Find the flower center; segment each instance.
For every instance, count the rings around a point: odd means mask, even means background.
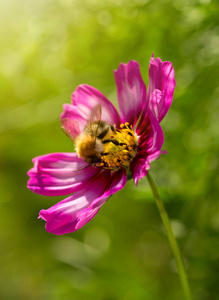
[[[128,167],[129,165],[130,160],[134,157],[136,153],[137,143],[137,137],[134,132],[131,125],[127,122],[124,124],[120,124],[120,129],[119,129],[112,133],[111,138],[111,139],[108,143],[104,144],[104,152],[102,156],[101,157],[101,161],[100,166],[105,168],[106,169],[116,169],[120,167]]]

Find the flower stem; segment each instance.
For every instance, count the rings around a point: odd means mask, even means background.
[[[153,193],[161,218],[167,234],[168,239],[174,255],[177,266],[182,287],[184,292],[185,298],[187,300],[192,300],[190,289],[188,282],[186,273],[183,262],[177,242],[170,222],[163,203],[158,192],[156,185],[151,175],[148,173],[146,176],[149,184]]]

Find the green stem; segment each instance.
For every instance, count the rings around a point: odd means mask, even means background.
[[[192,300],[190,289],[188,282],[186,273],[182,259],[178,245],[170,222],[163,203],[160,197],[155,183],[153,179],[149,173],[148,173],[146,177],[153,193],[159,212],[165,228],[169,242],[173,252],[177,266],[183,290],[185,295],[185,299],[188,300]]]

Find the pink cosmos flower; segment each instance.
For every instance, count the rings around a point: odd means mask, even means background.
[[[115,131],[111,137],[116,142],[106,142],[101,155],[101,162],[97,165],[89,164],[75,153],[55,153],[39,156],[33,159],[34,166],[28,173],[29,177],[28,188],[38,194],[49,196],[61,196],[70,195],[65,199],[46,210],[41,210],[38,216],[46,221],[46,230],[56,235],[60,235],[72,232],[80,228],[93,218],[109,197],[124,187],[127,181],[127,174],[131,174],[136,185],[140,179],[146,176],[151,162],[161,156],[164,137],[160,123],[169,109],[172,101],[175,84],[175,72],[170,62],[162,62],[160,58],[154,59],[152,54],[149,67],[149,83],[147,91],[140,73],[139,64],[135,61],[131,61],[126,64],[121,63],[115,72],[115,77],[120,115],[113,105],[101,92],[90,86],[83,84],[78,87],[72,95],[72,104],[64,104],[64,111],[61,115],[61,122],[69,121],[71,125],[76,119],[78,126],[77,130],[79,135],[86,126],[94,108],[100,106],[102,111],[101,120],[107,122]]]

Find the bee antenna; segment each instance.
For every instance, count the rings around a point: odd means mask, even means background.
[[[75,172],[88,168],[86,167],[91,167],[91,166],[96,168],[103,169],[103,167],[102,166],[94,165],[88,165],[84,167],[76,170],[73,170],[73,172]]]
[[[102,166],[94,165],[94,167],[101,169],[103,169],[103,167]]]
[[[88,168],[86,167],[90,167],[90,165],[88,165],[79,169],[73,170],[73,172],[75,172]]]

